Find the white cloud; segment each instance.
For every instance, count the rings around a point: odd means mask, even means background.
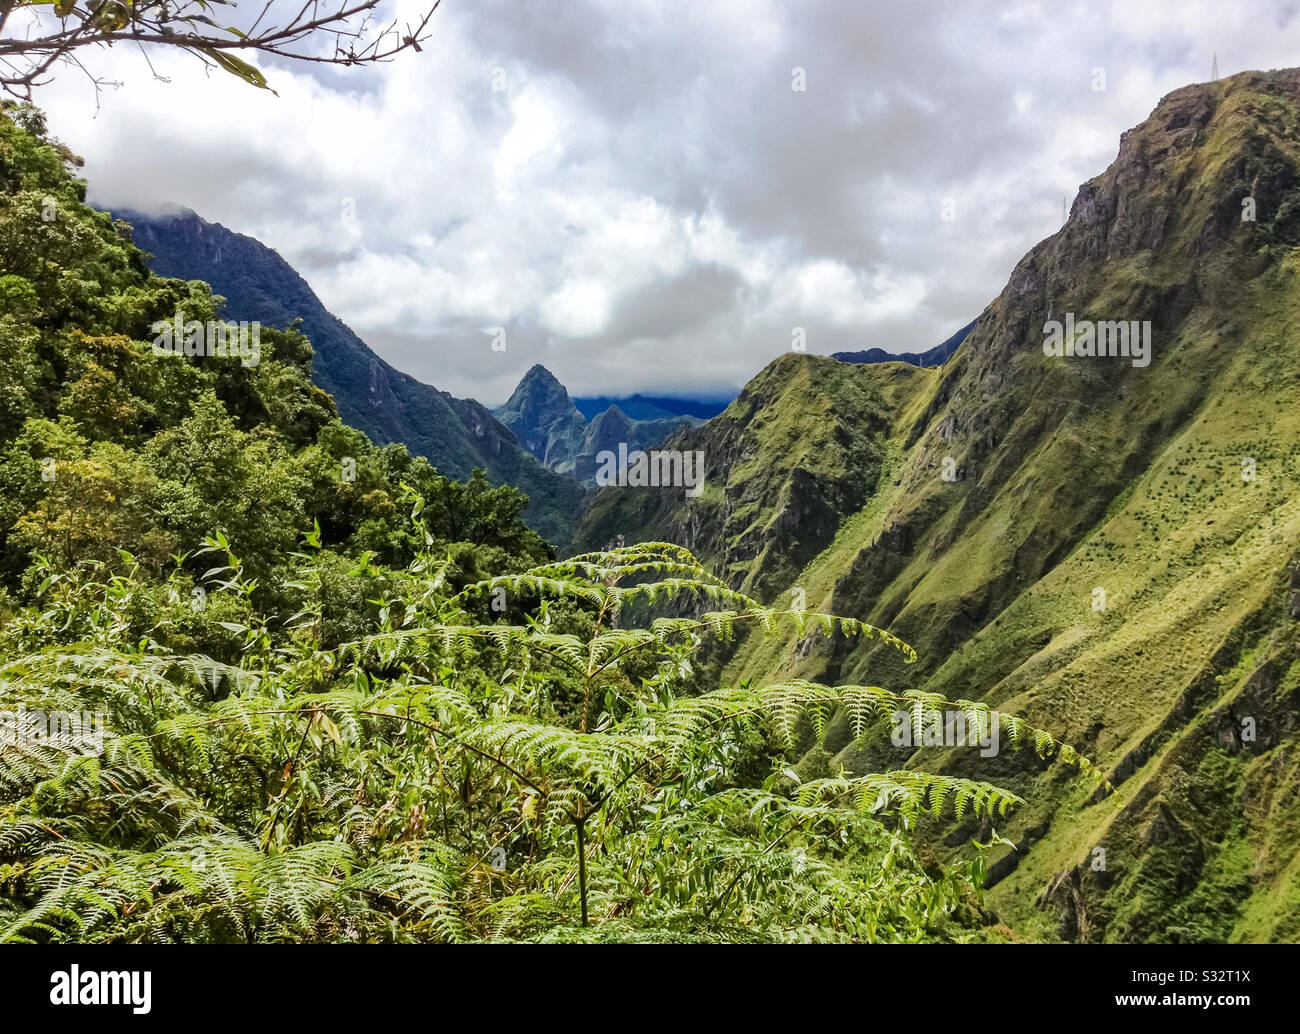
[[[610,317],[610,300],[606,287],[599,280],[583,279],[574,281],[566,281],[557,292],[543,299],[539,308],[539,316],[548,329],[561,336],[578,338],[594,336],[604,330]]]
[[[274,247],[303,274],[330,308],[395,365],[442,388],[498,403],[532,362],[543,361],[578,394],[737,387],[788,344],[791,325],[809,326],[813,351],[871,347],[919,351],[942,340],[994,298],[1021,254],[1060,225],[1061,200],[1114,159],[1120,132],[1143,119],[1169,89],[1208,78],[1215,53],[1221,73],[1294,64],[1300,36],[1293,4],[1271,0],[1108,0],[1098,3],[944,2],[926,9],[838,0],[809,4],[724,0],[683,6],[666,0],[480,0],[441,7],[425,50],[376,69],[269,68],[277,98],[174,54],[152,56],[167,84],[154,82],[139,54],[120,46],[97,56],[96,72],[126,82],[96,103],[84,80],[67,72],[39,93],[55,132],[86,158],[92,200],[122,207],[176,202]],[[482,326],[510,326],[512,343],[504,354],[486,347]],[[790,90],[793,66],[807,69],[807,92]],[[1092,68],[1106,68],[1106,91],[1091,89]],[[957,219],[940,218],[945,196],[957,200]]]

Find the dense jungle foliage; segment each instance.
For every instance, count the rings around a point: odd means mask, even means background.
[[[802,680],[712,686],[692,661],[707,641],[727,638],[735,627],[877,637],[911,661],[916,654],[888,633],[853,619],[771,608],[727,586],[680,547],[656,542],[562,559],[519,519],[527,499],[478,475],[457,483],[399,446],[377,447],[338,419],[330,397],[311,384],[311,345],[298,332],[262,330],[260,363],[153,353],[151,327],[159,320],[219,320],[221,302],[205,284],[152,277],[123,227],[85,205],[75,157],[48,137],[35,109],[9,106],[0,124],[0,710],[11,717],[0,750],[0,941],[31,941],[942,940],[981,937],[984,844],[958,862],[934,863],[912,845],[922,815],[1002,817],[1019,799],[986,783],[911,770],[852,776],[802,771],[794,764],[833,713],[867,736],[903,708],[917,731],[955,711],[979,730],[996,720],[1011,743],[1095,773],[1070,747],[982,704],[865,685],[829,687]],[[104,737],[92,745],[65,728],[25,736],[22,715],[95,714]]]

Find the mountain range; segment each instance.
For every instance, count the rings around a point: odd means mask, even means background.
[[[298,323],[317,355],[313,377],[334,399],[341,417],[379,443],[400,442],[453,477],[464,478],[477,466],[495,483],[510,483],[529,494],[528,521],[550,540],[564,546],[574,535],[595,470],[595,455],[624,442],[630,450],[655,447],[680,428],[696,426],[726,410],[729,401],[634,395],[571,399],[562,384],[540,363],[528,370],[507,402],[492,412],[473,399],[460,399],[393,368],[323,305],[307,283],[277,252],[256,240],[182,209],[161,216],[120,209],[113,215],[131,226],[134,242],[150,256],[151,269],[160,275],[205,282],[226,299],[225,317],[283,329]],[[835,359],[852,363],[903,362],[921,366],[941,364],[958,348],[970,326],[925,353],[890,354],[878,348],[856,353],[836,353]]]
[[[302,277],[274,251],[253,238],[232,231],[188,211],[159,217],[125,210],[113,213],[131,226],[135,243],[151,255],[151,268],[159,275],[206,282],[226,300],[225,317],[283,329],[298,319],[316,354],[312,375],[319,386],[333,396],[341,418],[381,444],[399,441],[414,454],[428,457],[441,472],[462,480],[476,467],[483,468],[494,483],[510,483],[529,494],[527,518],[536,529],[553,542],[567,543],[572,533],[574,516],[581,508],[586,490],[572,479],[549,470],[517,442],[514,435],[475,400],[457,398],[393,368],[324,306]]]
[[[724,411],[735,396],[713,401],[699,399],[649,396],[636,394],[629,396],[578,397],[571,400],[579,411],[589,422],[612,406],[617,406],[628,418],[636,420],[650,420],[668,418],[676,416],[689,416],[704,420],[708,420]]]
[[[274,249],[185,209],[161,216],[120,209],[113,215],[131,226],[134,242],[150,255],[151,269],[160,275],[205,282],[226,299],[225,317],[283,329],[297,322],[317,355],[313,376],[319,386],[333,396],[341,417],[379,443],[399,442],[430,460],[445,474],[462,480],[476,467],[483,468],[494,483],[512,483],[530,497],[527,520],[556,544],[566,545],[574,532],[598,451],[627,441],[634,449],[656,445],[680,427],[695,425],[725,408],[726,403],[639,396],[584,399],[580,410],[549,371],[537,364],[525,374],[509,401],[493,413],[473,399],[460,399],[393,368],[322,304],[305,280]]]
[[[1064,227],[1029,251],[979,318],[931,351],[894,356],[877,348],[825,357],[790,352],[766,366],[721,413],[679,412],[660,399],[575,401],[546,368],[535,365],[495,413],[405,377],[367,350],[269,249],[191,216],[130,222],[161,273],[211,281],[235,318],[302,319],[318,354],[319,379],[347,419],[382,441],[403,440],[453,474],[476,464],[540,497],[555,539],[594,549],[619,539],[681,542],[733,584],[775,603],[793,600],[888,628],[920,650],[920,662],[904,667],[893,651],[812,630],[784,641],[742,636],[711,659],[724,683],[777,676],[930,691],[1004,708],[1059,733],[1103,767],[1112,791],[1092,791],[1022,752],[1004,752],[978,774],[1014,788],[1029,802],[1003,824],[990,869],[989,907],[1018,938],[1081,941],[1295,940],[1300,937],[1300,567],[1300,287],[1300,70],[1244,74],[1171,92],[1144,123],[1124,134],[1112,166],[1080,187]],[[701,495],[631,487],[585,490],[593,454],[615,443],[703,452],[707,476]],[[805,743],[803,777],[920,762],[884,737],[856,737],[840,715]],[[955,830],[934,829],[936,856],[994,830],[969,819]],[[1119,350],[1119,327],[1152,343],[1149,364]],[[969,752],[951,751],[926,764],[971,776]],[[1071,326],[1070,347],[1053,350],[1050,327]]]
[[[1148,120],[1123,135],[1114,164],[1079,189],[1065,226],[1032,249],[942,368],[786,354],[756,376],[722,417],[677,433],[665,448],[703,450],[708,474],[700,497],[636,488],[602,488],[585,514],[577,545],[603,545],[616,535],[674,540],[695,550],[730,581],[776,602],[805,601],[808,609],[851,615],[888,628],[920,650],[920,662],[905,667],[888,648],[813,631],[781,642],[745,639],[717,661],[723,684],[774,677],[915,689],[986,702],[1058,731],[1101,765],[1114,792],[1088,790],[1022,753],[1005,751],[981,770],[1031,801],[996,830],[1015,845],[994,850],[989,905],[1018,938],[1080,941],[1293,941],[1300,936],[1300,349],[1300,69],[1239,76],[1180,89],[1163,98]],[[811,739],[799,773],[805,778],[920,761],[884,736],[856,737],[842,715]],[[989,824],[968,821],[955,831],[936,831],[936,852],[993,834]],[[1119,349],[1119,326],[1153,343],[1149,365]],[[973,775],[969,751],[949,751],[927,765]],[[1086,335],[1067,351],[1052,342],[1063,323]]]
[[[534,365],[524,376],[509,400],[493,413],[539,461],[554,471],[571,475],[582,482],[591,482],[594,476],[597,454],[603,450],[615,450],[621,442],[631,449],[643,449],[655,446],[683,427],[697,426],[704,421],[694,416],[674,413],[654,407],[638,406],[636,411],[663,414],[642,419],[632,418],[614,401],[589,420],[576,406],[561,383],[542,365]]]
[[[975,321],[971,321],[940,344],[921,353],[891,353],[877,347],[859,351],[844,351],[832,353],[831,357],[839,361],[863,364],[889,362],[903,362],[914,366],[927,367],[942,365],[953,355],[975,325]]]

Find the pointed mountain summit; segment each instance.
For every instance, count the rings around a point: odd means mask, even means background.
[[[589,426],[586,443],[589,451],[596,452],[603,450],[616,450],[619,442],[628,442],[633,432],[635,422],[626,415],[618,404],[611,404],[606,410],[595,417]]]
[[[561,473],[571,471],[573,459],[580,449],[588,423],[572,402],[565,388],[545,366],[536,364],[527,371],[506,403],[494,411],[494,416],[513,432],[520,443],[545,465]]]
[[[630,451],[655,447],[683,427],[695,426],[703,421],[693,416],[668,414],[654,419],[633,420],[616,404],[611,404],[588,422],[572,401],[566,389],[545,366],[537,364],[528,370],[507,402],[492,414],[514,433],[519,442],[544,464],[556,472],[568,474],[583,482],[590,482],[596,468],[596,454],[603,450],[615,451],[624,442]]]

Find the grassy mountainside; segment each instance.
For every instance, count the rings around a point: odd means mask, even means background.
[[[513,484],[529,496],[528,520],[546,537],[557,543],[568,542],[584,490],[544,468],[484,406],[471,399],[458,399],[393,368],[325,308],[305,281],[275,252],[254,239],[205,221],[192,212],[156,217],[128,212],[118,213],[132,227],[135,243],[150,255],[151,268],[161,276],[206,282],[225,299],[225,317],[234,320],[257,320],[269,327],[285,328],[299,319],[317,354],[312,376],[334,398],[341,418],[379,443],[402,443],[452,478],[463,479],[476,467],[484,468],[493,484]]]
[[[1020,938],[1071,940],[1288,940],[1300,935],[1300,773],[1297,545],[1300,541],[1300,325],[1300,70],[1244,75],[1178,90],[1124,138],[1112,167],[1081,187],[1066,227],[1027,254],[953,359],[937,372],[864,367],[857,374],[904,377],[914,389],[886,406],[864,445],[824,444],[808,453],[782,446],[787,427],[864,413],[858,381],[820,375],[832,394],[807,408],[798,392],[766,392],[763,410],[744,415],[733,408],[696,434],[731,450],[708,461],[719,483],[696,512],[631,489],[596,500],[588,526],[594,537],[654,524],[728,563],[733,580],[761,585],[769,598],[799,585],[809,605],[887,625],[919,649],[921,665],[906,672],[884,653],[813,635],[778,649],[745,642],[730,663],[733,679],[776,672],[968,696],[1050,725],[1104,765],[1117,792],[1103,799],[1063,785],[1020,757],[994,759],[998,777],[1038,803],[997,829],[1018,845],[993,864],[992,906]],[[833,514],[799,522],[794,536],[816,555],[753,549],[754,528],[770,528],[786,511],[780,486],[795,486],[851,447],[881,458],[856,469],[863,495],[843,494]],[[1123,358],[1049,357],[1042,349],[1044,322],[1070,312],[1078,319],[1151,321],[1154,359],[1142,368]],[[830,724],[821,747],[851,771],[899,751],[872,734],[854,741],[840,722]],[[791,356],[774,363],[750,386],[816,376],[817,360]],[[747,461],[762,454],[770,465],[748,491],[732,492]],[[752,512],[737,521],[719,495],[745,499]],[[943,833],[951,845],[989,830],[972,825]],[[953,753],[941,766],[964,772],[970,756]]]
[[[719,687],[694,657],[735,627],[803,627],[804,613],[778,612],[731,590],[680,547],[654,542],[563,561],[520,519],[524,497],[475,473],[462,485],[397,444],[378,446],[339,420],[331,398],[312,382],[312,346],[297,330],[264,329],[256,363],[213,349],[221,299],[205,284],[153,275],[123,225],[85,205],[74,157],[47,137],[36,109],[6,105],[0,115],[0,522],[0,943],[850,942],[968,941],[981,936],[982,853],[936,867],[917,854],[903,825],[922,811],[1001,816],[1016,799],[995,785],[937,774],[878,771],[856,779],[789,780],[800,726],[842,703],[861,718],[899,706],[904,698],[801,684]],[[1092,787],[1096,769],[1044,730],[1031,731],[1039,755]],[[882,425],[887,393],[855,374],[845,382],[864,426]],[[821,473],[848,491],[853,470],[874,469],[874,452],[848,449]],[[183,352],[155,350],[154,325],[171,317],[193,325]],[[799,385],[836,397],[840,369],[823,360]],[[886,633],[825,614],[826,627],[883,638]],[[918,708],[919,720],[938,720],[955,706],[935,700]]]
[[[744,590],[770,596],[831,542],[843,514],[860,509],[875,487],[888,460],[889,413],[908,409],[922,385],[932,382],[935,373],[897,364],[885,366],[848,365],[826,358],[791,353],[775,361],[751,381],[727,410],[704,426],[679,433],[666,442],[664,448],[704,451],[706,484],[700,497],[686,501],[682,489],[609,488],[598,492],[584,519],[577,541],[591,544],[622,536],[628,541],[666,533],[697,552]]]

